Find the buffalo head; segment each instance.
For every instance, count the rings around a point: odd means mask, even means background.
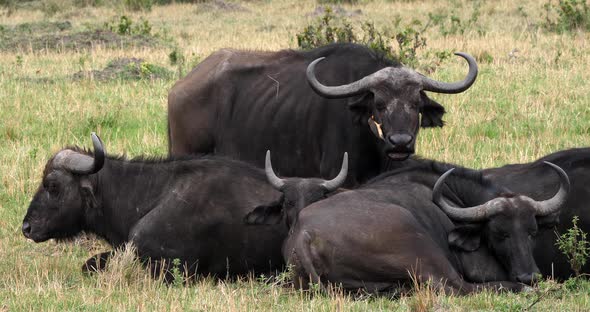
[[[92,139],[94,147],[94,157],[69,149],[60,150],[47,164],[44,171],[42,182],[32,200],[22,224],[22,231],[24,236],[37,242],[41,242],[53,238],[66,238],[74,236],[82,230],[84,223],[85,209],[90,205],[94,198],[91,185],[88,176],[98,172],[103,167],[105,159],[105,151],[101,141],[97,135],[92,132]]]
[[[552,198],[542,201],[537,201],[523,195],[508,194],[495,198],[475,207],[463,208],[453,207],[442,198],[442,186],[446,177],[451,173],[453,169],[449,170],[438,179],[433,190],[433,201],[446,213],[449,218],[462,224],[449,233],[448,238],[449,244],[454,247],[466,251],[476,251],[484,240],[490,250],[508,273],[511,280],[528,284],[534,282],[535,276],[540,272],[533,257],[534,238],[538,231],[538,227],[549,224],[555,224],[558,213],[561,207],[566,201],[570,186],[567,174],[560,167],[548,162],[544,162],[557,172],[560,178],[560,189]]]
[[[258,207],[248,214],[245,218],[245,222],[249,224],[269,224],[278,223],[286,217],[287,226],[291,226],[294,224],[298,214],[302,209],[311,204],[322,199],[326,198],[328,194],[335,191],[345,182],[348,171],[348,154],[345,152],[341,169],[338,175],[333,180],[325,180],[318,178],[279,178],[275,173],[272,167],[270,156],[270,151],[267,151],[265,165],[265,170],[268,181],[275,188],[283,193],[283,201],[278,205]]]
[[[464,58],[469,63],[469,72],[463,81],[452,83],[446,83],[433,80],[405,67],[387,67],[350,84],[338,86],[325,86],[318,81],[315,74],[315,68],[318,62],[322,61],[324,57],[314,60],[307,68],[307,80],[316,93],[327,98],[344,98],[361,95],[362,99],[352,104],[350,108],[362,115],[363,120],[367,120],[371,130],[383,143],[382,150],[393,160],[404,160],[415,151],[415,140],[420,127],[443,127],[442,117],[445,111],[444,107],[427,97],[425,91],[444,93],[459,93],[468,89],[475,81],[478,71],[475,59],[468,54],[459,52],[455,54]]]

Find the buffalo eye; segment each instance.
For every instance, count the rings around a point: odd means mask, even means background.
[[[536,231],[538,230],[530,230],[529,233],[529,238],[533,238],[536,237],[538,232]]]
[[[375,109],[378,111],[382,111],[386,109],[386,105],[384,101],[379,100],[375,100]]]
[[[503,241],[509,238],[509,234],[506,232],[498,232],[494,233],[495,238],[499,241]]]
[[[53,181],[50,181],[46,184],[45,188],[50,195],[53,196],[57,196],[59,192],[59,187],[57,183]]]

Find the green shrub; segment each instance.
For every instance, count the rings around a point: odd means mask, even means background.
[[[182,78],[188,70],[189,71],[199,64],[201,60],[201,57],[193,52],[190,56],[186,57],[176,46],[171,52],[168,56],[169,58],[170,65],[177,67],[178,78]]]
[[[152,27],[148,20],[141,18],[139,22],[136,25],[128,16],[122,15],[118,21],[114,21],[105,23],[105,27],[106,29],[121,35],[135,35],[150,36],[152,29]]]
[[[576,277],[570,278],[563,282],[563,286],[566,290],[574,292],[584,288],[587,287],[588,281],[583,278],[583,276],[580,276]]]
[[[479,23],[481,1],[474,1],[470,16],[468,20],[461,19],[457,12],[453,10],[449,13],[444,12],[436,13],[428,13],[428,23],[434,26],[438,26],[440,34],[444,36],[455,35],[463,35],[473,30],[477,32],[480,36],[485,34],[485,29]]]
[[[417,50],[426,46],[426,39],[422,35],[422,31],[417,29],[417,27],[422,25],[418,20],[414,20],[412,23],[406,26],[399,32],[395,35],[395,39],[398,45],[398,57],[399,61],[405,64],[409,65],[413,67],[417,66],[418,61],[417,56]]]
[[[151,34],[152,27],[149,22],[148,20],[141,18],[139,23],[137,25],[133,30],[134,33],[137,34],[147,36]]]
[[[181,267],[181,263],[180,259],[176,258],[174,260],[173,258],[171,273],[173,279],[172,284],[175,287],[179,287],[183,286],[184,282],[183,268]]]
[[[590,247],[587,238],[587,234],[577,227],[578,217],[574,216],[572,220],[572,227],[567,232],[560,235],[556,233],[557,237],[556,245],[559,249],[567,258],[573,271],[575,272],[575,276],[579,276],[581,268],[585,265],[590,251]]]
[[[131,27],[132,23],[131,19],[126,16],[121,16],[117,29],[117,33],[122,35],[131,34]]]
[[[182,64],[184,61],[184,57],[182,53],[177,49],[179,48],[175,48],[169,55],[169,60],[171,65],[175,66],[176,65]]]
[[[404,26],[401,25],[401,19],[398,18],[394,23],[393,28],[399,31],[392,31],[388,28],[381,29],[377,29],[372,22],[365,22],[355,27],[350,21],[345,18],[340,18],[335,16],[330,8],[326,8],[326,13],[313,24],[306,26],[296,37],[299,48],[307,50],[333,43],[355,43],[364,45],[377,52],[391,59],[395,59],[407,65],[415,67],[418,63],[417,55],[417,51],[426,46],[426,40],[423,34],[427,27],[421,28],[421,21],[415,20]]]
[[[323,15],[316,24],[309,25],[304,28],[302,32],[296,35],[298,46],[305,50],[311,49],[332,43],[341,42],[357,42],[350,22],[345,19],[337,19],[333,13],[331,8],[327,7],[324,15]]]
[[[543,25],[547,30],[560,33],[573,31],[574,30],[579,30],[590,31],[590,9],[586,0],[559,0],[557,4],[553,4],[553,2],[546,2],[543,7],[545,10],[545,20]]]

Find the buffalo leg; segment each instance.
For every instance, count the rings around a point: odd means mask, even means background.
[[[107,251],[109,252],[104,252],[96,255],[90,258],[86,261],[82,267],[82,271],[85,273],[93,273],[103,271],[106,269],[106,265],[109,259],[114,255],[114,251]]]
[[[434,253],[429,257],[420,258],[420,262],[408,272],[414,272],[414,276],[410,275],[410,278],[416,278],[419,283],[433,283],[434,289],[443,290],[447,293],[453,293],[462,295],[484,290],[485,289],[492,289],[498,291],[504,290],[519,291],[523,288],[521,284],[507,281],[502,281],[483,283],[470,283],[464,280],[458,273],[446,257],[442,253]]]

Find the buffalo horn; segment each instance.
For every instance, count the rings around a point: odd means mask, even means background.
[[[265,164],[265,172],[268,180],[271,185],[275,188],[280,190],[284,185],[285,184],[284,180],[278,177],[274,172],[271,162],[270,150],[267,150]]]
[[[343,98],[361,94],[366,92],[372,84],[371,82],[373,74],[356,81],[349,84],[338,86],[325,86],[318,81],[315,75],[315,66],[326,57],[322,57],[315,60],[308,65],[306,73],[308,82],[314,91],[324,97],[329,98]]]
[[[450,83],[437,81],[427,77],[423,76],[422,78],[423,90],[433,92],[450,94],[459,93],[464,91],[468,89],[475,81],[478,74],[478,67],[476,61],[473,57],[468,54],[462,52],[458,52],[454,54],[460,56],[467,61],[469,66],[469,70],[466,78],[462,81]]]
[[[345,151],[344,155],[341,169],[339,173],[334,179],[326,181],[322,184],[323,187],[329,191],[333,191],[340,187],[345,181],[347,176],[348,170],[348,155]]]
[[[548,161],[543,162],[553,168],[559,176],[560,180],[560,187],[558,191],[552,198],[542,201],[535,201],[535,205],[536,215],[541,216],[545,216],[557,212],[565,202],[567,198],[570,188],[570,182],[568,177],[564,170],[558,166]]]
[[[93,132],[91,133],[94,149],[94,157],[70,150],[63,150],[56,155],[54,161],[54,166],[63,168],[75,174],[93,174],[99,171],[103,167],[105,160],[105,150],[99,137]]]
[[[466,221],[475,222],[484,220],[488,217],[496,214],[501,207],[497,204],[500,204],[494,199],[487,202],[481,205],[467,208],[461,208],[453,207],[446,202],[442,197],[442,188],[444,181],[452,172],[454,167],[443,174],[437,181],[433,189],[433,201],[452,219],[458,221]]]

